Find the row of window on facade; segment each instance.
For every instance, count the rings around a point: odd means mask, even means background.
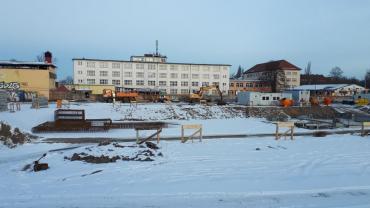
[[[107,68],[120,69],[121,67],[121,63],[111,63],[111,67],[109,66],[109,62],[96,62],[100,64],[99,65],[95,64],[97,63],[92,61],[87,61],[86,63],[86,67],[91,68],[97,68],[95,67],[103,68]],[[152,70],[156,70],[157,68],[157,64],[153,64],[135,63],[136,64],[130,63],[123,63],[122,65],[124,69],[133,69],[133,65],[137,69],[145,69],[145,66],[147,66],[147,69]],[[158,69],[161,70],[165,70],[169,69],[175,71],[179,69],[186,71],[190,70],[190,65],[167,64],[166,64],[158,64]],[[226,70],[227,70],[227,66],[218,66],[198,65],[191,65],[191,69],[193,70],[197,70],[201,69],[205,71],[211,71],[211,67],[214,72],[220,72],[221,69]],[[83,61],[77,61],[77,65],[81,66],[83,65]]]
[[[250,78],[253,77],[260,77],[258,76],[271,77],[273,75],[272,72],[261,72],[259,73],[252,73],[246,74],[246,77]],[[284,74],[288,76],[292,75],[294,76],[298,75],[298,72],[296,71],[285,71]]]
[[[159,78],[168,78],[168,74],[170,78],[179,78],[179,74],[181,77],[181,79],[187,79],[189,78],[189,74],[181,73],[183,74],[171,73],[170,74],[164,73],[159,73]],[[212,76],[209,74],[202,74],[201,78],[205,79],[209,79],[211,77],[214,79],[220,79],[220,75],[218,74],[213,74]],[[121,76],[121,72],[119,71],[112,71],[111,74],[112,77],[119,77]],[[99,71],[99,75],[102,77],[106,77],[110,74],[109,73],[108,71]],[[94,70],[87,70],[87,76],[95,76],[96,74]],[[136,77],[139,78],[144,78],[145,73],[143,72],[136,72]],[[131,72],[124,72],[124,77],[133,77],[133,73]],[[157,73],[148,73],[148,78],[155,78],[157,77]],[[191,74],[192,79],[198,79],[200,78],[200,74]],[[77,74],[82,75],[83,71],[79,70]],[[227,75],[223,75],[223,78],[227,78]]]
[[[186,81],[180,81],[182,82],[174,81],[168,81],[170,82],[164,81],[159,81],[157,86],[167,86],[167,83],[169,83],[169,86],[178,86],[179,82],[181,86],[186,87],[190,86],[190,83]],[[204,86],[209,86],[211,82],[191,82],[191,86],[195,87]],[[108,79],[99,79],[99,84],[103,85],[107,85],[109,84]],[[146,81],[142,80],[136,80],[136,82],[135,82],[137,86],[144,86]],[[150,80],[146,82],[148,86],[156,86],[156,81],[152,80]],[[87,84],[88,84],[92,85],[97,84],[95,79],[87,79]],[[112,85],[121,85],[121,80],[111,80]],[[124,80],[124,85],[133,85],[133,80]],[[78,79],[78,84],[83,84],[83,80],[82,79]],[[218,82],[212,82],[212,85],[218,85],[219,87],[220,83]],[[223,86],[226,86],[226,83],[222,83]]]
[[[229,86],[232,87],[241,87],[254,88],[252,87],[258,88],[265,87],[269,87],[269,85],[260,83],[235,83],[235,86],[234,83],[230,83]]]

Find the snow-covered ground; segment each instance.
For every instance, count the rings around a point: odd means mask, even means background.
[[[70,109],[85,109],[85,114],[87,119],[106,118],[110,118],[113,120],[132,119],[152,120],[160,120],[182,124],[203,124],[204,135],[225,134],[242,134],[273,133],[275,130],[275,125],[265,121],[265,119],[255,118],[245,118],[242,112],[233,110],[231,108],[220,106],[212,106],[177,104],[173,104],[169,105],[160,103],[156,104],[140,104],[136,107],[125,104],[114,107],[110,104],[106,103],[76,103],[71,105]],[[0,112],[0,120],[6,121],[13,127],[17,127],[26,132],[31,132],[32,127],[47,121],[53,121],[54,117],[54,112],[56,109],[55,104],[50,104],[49,108],[31,109],[29,105],[23,105],[21,112],[12,113],[4,112]],[[133,138],[137,135],[134,130],[120,129],[114,129],[107,132],[79,133],[44,133],[35,135],[47,138],[67,138],[90,137],[128,138]],[[175,126],[172,128],[163,129],[162,136],[180,136],[180,126]],[[147,136],[154,132],[141,132],[140,136]],[[305,131],[303,128],[297,131]]]
[[[76,149],[50,152],[43,161],[49,163],[51,169],[34,173],[20,170],[48,150],[72,146],[65,144],[28,144],[12,149],[0,146],[0,207],[237,207],[346,207],[361,208],[370,207],[370,139],[352,135],[332,135],[323,138],[299,137],[295,141],[285,140],[276,141],[272,138],[262,138],[205,140],[201,142],[187,143],[183,144],[178,141],[164,141],[159,144],[164,157],[156,157],[153,162],[122,161],[106,164],[90,164],[79,161],[64,160],[65,156],[70,157],[73,153],[86,152],[86,147],[98,149],[104,148],[91,144],[86,144]],[[112,155],[132,151],[127,147],[108,153]],[[88,174],[98,170],[102,172],[90,175]]]
[[[161,141],[159,152],[163,153],[163,157],[157,156],[154,161],[127,161],[119,160],[114,163],[102,164],[93,164],[77,161],[65,160],[74,154],[83,152],[98,156],[102,154],[111,156],[120,155],[133,156],[141,148],[115,148],[111,145],[101,147],[94,144],[82,144],[78,145],[64,144],[29,143],[13,149],[0,145],[0,207],[160,207],[164,208],[181,207],[313,207],[325,208],[330,207],[370,208],[370,138],[356,135],[331,135],[323,138],[297,137],[295,141],[285,140],[276,141],[272,138],[251,138],[207,140],[190,142],[183,144],[178,141]],[[204,134],[245,134],[274,133],[275,125],[258,118],[245,118],[242,112],[218,106],[209,107],[184,105],[144,104],[133,107],[126,105],[113,108],[111,104],[100,103],[72,104],[71,109],[85,109],[87,118],[110,118],[114,120],[129,119],[162,120],[181,124],[188,123],[203,123]],[[53,120],[55,105],[51,104],[48,109],[30,109],[28,105],[23,105],[21,113],[0,112],[0,120],[29,133],[32,127],[44,122]],[[108,132],[84,133],[64,133],[38,134],[46,138],[71,137],[135,137],[134,130],[112,130]],[[47,151],[47,156],[41,161],[49,163],[50,169],[39,172],[22,171],[24,166],[31,163]],[[164,129],[163,135],[179,136],[180,127]],[[62,148],[77,147],[71,150]],[[300,128],[296,131],[308,131]]]

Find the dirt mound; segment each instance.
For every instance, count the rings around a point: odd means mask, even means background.
[[[84,152],[75,153],[70,157],[65,156],[64,159],[72,161],[83,161],[89,163],[99,164],[104,163],[111,163],[115,162],[119,160],[128,161],[154,161],[154,157],[163,156],[162,152],[155,152],[160,148],[155,144],[150,142],[146,142],[147,147],[140,145],[133,145],[127,146],[121,145],[117,143],[109,144],[104,143],[96,145],[98,146],[85,148],[85,150],[89,150],[89,154]],[[103,154],[98,156],[96,152],[103,151],[102,148],[109,152],[99,152]],[[116,155],[111,154],[116,150],[117,152],[121,151],[121,153]],[[122,148],[127,149],[127,153],[123,154],[122,151],[124,151]],[[125,154],[130,153],[127,155]]]
[[[294,118],[296,118],[300,116],[308,116],[312,118],[319,119],[332,119],[336,117],[336,112],[332,107],[328,106],[313,106],[309,107],[293,107],[283,108],[283,111],[290,116]]]
[[[27,133],[21,132],[18,128],[14,128],[14,130],[12,130],[11,126],[7,124],[0,122],[0,141],[2,141],[4,145],[9,146],[7,147],[13,148],[17,146],[19,144],[23,144],[29,142],[33,139],[36,139],[37,137],[33,135]]]

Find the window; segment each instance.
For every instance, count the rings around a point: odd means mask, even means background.
[[[124,66],[125,69],[132,69],[132,64],[130,63],[125,63]]]
[[[106,62],[100,62],[99,66],[101,67],[99,68],[108,68],[108,63]]]
[[[291,75],[291,72],[289,71],[286,72],[287,75]]]
[[[78,70],[78,74],[80,74],[80,75],[84,73],[80,70]]]
[[[188,79],[189,77],[189,75],[187,74],[181,74],[181,78],[184,79]]]
[[[144,80],[136,80],[136,85],[141,86],[145,85],[144,84]]]
[[[226,85],[227,87],[227,83],[223,83],[224,88]]]
[[[87,84],[94,85],[95,83],[95,79],[87,79]]]
[[[119,69],[120,68],[120,64],[118,63],[112,63],[112,68],[117,69]]]
[[[234,87],[234,83],[230,83],[230,87]]]
[[[188,82],[186,81],[182,81],[181,84],[181,86],[188,86]]]
[[[203,74],[202,77],[204,79],[209,79],[209,74]]]
[[[202,86],[209,86],[209,82],[202,82]]]
[[[108,71],[100,71],[100,76],[104,76],[102,77],[108,76]]]
[[[298,80],[296,78],[292,78],[292,81],[295,82]]]
[[[144,72],[136,72],[136,77],[139,78],[144,78]]]
[[[78,61],[77,64],[81,66],[82,65],[82,61]]]
[[[124,85],[132,85],[132,80],[124,80]]]
[[[192,82],[192,86],[195,87],[199,86],[199,82]]]
[[[217,82],[212,82],[212,85],[217,86],[219,86],[219,83]]]
[[[83,81],[82,79],[78,79],[78,83],[80,84],[84,82]]]
[[[156,73],[148,73],[148,78],[156,78]]]
[[[155,86],[155,81],[148,81],[148,85],[151,86]]]
[[[100,79],[100,82],[99,83],[103,85],[108,84],[108,80],[106,79]]]
[[[195,65],[192,65],[192,71],[199,71],[199,66]]]
[[[124,72],[124,77],[132,77],[132,72]]]
[[[223,75],[223,78],[227,78],[227,75]]]
[[[167,78],[167,74],[165,73],[160,73],[159,76],[159,78]]]
[[[136,69],[144,69],[144,64],[136,64]]]
[[[95,62],[87,62],[87,67],[91,68],[95,68]]]
[[[297,75],[297,72],[292,72],[293,75]]]
[[[181,89],[181,94],[188,94],[189,92],[189,90],[187,89]]]
[[[202,67],[203,71],[207,71],[206,72],[210,71],[210,67],[208,66],[204,66]]]
[[[159,70],[167,70],[167,66],[163,64],[159,65]]]
[[[172,78],[178,78],[178,74],[176,73],[171,73],[170,76]]]
[[[182,65],[182,71],[187,71],[191,68],[190,67],[189,65]]]
[[[159,81],[159,86],[166,86],[166,84],[167,86],[166,81]]]
[[[115,85],[120,85],[120,80],[112,80],[112,84]]]
[[[213,78],[215,79],[219,79],[220,77],[220,75],[218,74],[213,74]]]
[[[112,77],[120,77],[120,72],[118,71],[112,71]]]
[[[154,64],[149,64],[148,67],[149,70],[155,70],[156,69],[156,65]]]
[[[177,71],[177,65],[170,65],[170,70],[173,71]]]
[[[87,72],[87,76],[95,76],[95,71],[91,70],[88,70]]]
[[[192,74],[192,79],[199,79],[199,74]]]
[[[269,100],[269,97],[265,96],[267,97],[263,96],[262,99],[263,100]]]
[[[170,86],[177,86],[177,81],[170,81]]]
[[[214,66],[213,68],[213,72],[220,72],[220,66]]]
[[[177,94],[177,89],[170,89],[170,94]]]

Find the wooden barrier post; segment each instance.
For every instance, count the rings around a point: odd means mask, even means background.
[[[160,133],[162,132],[162,128],[158,127],[160,128],[156,127],[158,128],[147,128],[143,129],[139,128],[134,129],[136,130],[136,142],[137,144],[141,144],[148,141],[154,137],[156,136],[157,143],[159,144],[160,140]],[[139,135],[139,131],[141,130],[156,130],[156,132],[149,136],[150,137],[145,138],[142,140],[140,140]]]
[[[366,131],[366,127],[370,127],[370,122],[362,122],[361,135],[363,137],[368,135],[369,133],[370,132]]]
[[[294,140],[294,122],[275,122],[276,126],[275,139],[277,140],[281,138],[281,136],[285,136],[285,140],[288,134],[290,134],[291,141],[292,140]],[[280,127],[290,128],[288,130],[284,132],[280,135],[279,130]]]
[[[202,131],[203,129],[201,124],[190,124],[186,125],[182,125],[181,128],[181,142],[184,143],[191,138],[191,139],[193,143],[193,139],[198,133],[199,140],[201,143],[202,139]],[[191,136],[185,137],[185,130],[187,129],[195,129],[197,130],[190,135]]]

